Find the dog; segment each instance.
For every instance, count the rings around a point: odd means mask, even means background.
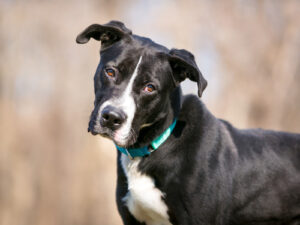
[[[118,173],[116,194],[118,209],[124,224],[169,225],[246,225],[250,224],[293,225],[300,224],[300,134],[289,133],[258,129],[245,130],[237,129],[227,122],[214,117],[199,99],[208,84],[196,64],[193,54],[183,49],[169,49],[154,42],[150,39],[136,35],[121,22],[111,21],[105,25],[94,24],[89,26],[77,36],[76,41],[81,44],[87,43],[90,38],[101,41],[100,60],[94,78],[94,87],[95,95],[94,108],[90,118],[88,131],[95,135],[107,137],[113,141],[118,151],[117,163]],[[198,95],[182,95],[180,83],[186,79],[196,82],[198,87]]]

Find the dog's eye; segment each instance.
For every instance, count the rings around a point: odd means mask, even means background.
[[[105,69],[105,72],[107,76],[111,77],[115,77],[115,72],[112,68],[109,68]]]
[[[155,89],[155,87],[151,84],[147,84],[144,88],[143,90],[146,92],[150,93],[154,91]]]

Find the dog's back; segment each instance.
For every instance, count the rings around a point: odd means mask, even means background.
[[[280,224],[287,224],[297,219],[300,214],[300,135],[291,133],[270,131],[261,129],[245,130],[240,130],[233,127],[227,122],[221,121],[225,126],[236,148],[238,157],[237,156],[236,166],[233,176],[232,197],[236,199],[233,208],[234,217],[238,221],[260,220],[268,215],[270,222],[276,224],[276,220]]]

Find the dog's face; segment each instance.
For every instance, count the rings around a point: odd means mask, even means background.
[[[76,39],[78,43],[86,43],[91,37],[101,41],[101,49],[100,53],[101,59],[96,71],[94,79],[95,101],[93,110],[89,124],[89,130],[94,134],[98,134],[108,137],[114,141],[117,145],[126,147],[135,143],[139,134],[141,129],[149,126],[159,119],[165,117],[170,106],[169,97],[176,86],[187,77],[198,83],[199,91],[199,97],[206,86],[206,82],[197,67],[192,54],[184,50],[168,49],[153,42],[149,39],[140,37],[132,34],[121,22],[111,21],[110,23],[103,25],[94,24],[85,29]]]
[[[150,124],[158,118],[156,117],[162,117],[167,107],[168,93],[174,88],[171,78],[171,71],[167,61],[162,57],[158,58],[157,52],[153,51],[147,51],[133,42],[129,45],[112,47],[101,54],[101,60],[99,64],[94,78],[95,100],[95,107],[92,113],[89,128],[92,133],[107,136],[120,146],[128,146],[135,142],[140,129]]]

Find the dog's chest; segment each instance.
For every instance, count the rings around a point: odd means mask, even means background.
[[[153,178],[143,174],[138,170],[138,165],[142,158],[137,158],[130,160],[127,156],[123,155],[121,157],[121,163],[124,171],[127,178],[128,186],[128,193],[123,199],[129,210],[132,215],[140,222],[144,222],[148,225],[170,225],[168,213],[167,214],[168,209],[165,203],[162,199],[164,195],[155,185]]]

